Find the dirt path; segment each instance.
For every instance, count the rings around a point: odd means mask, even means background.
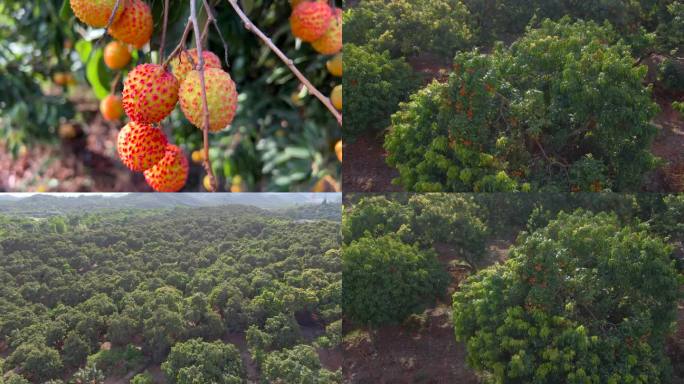
[[[660,114],[654,119],[654,123],[659,127],[659,132],[652,146],[652,152],[656,155],[667,161],[667,164],[657,170],[650,179],[646,186],[647,191],[672,192],[684,192],[684,118],[682,114],[672,108],[671,104],[673,100],[677,99],[684,100],[684,96],[677,97],[670,95],[656,94],[655,98],[661,109]]]
[[[345,143],[343,149],[345,161],[343,163],[343,190],[346,192],[398,192],[402,191],[401,187],[392,184],[392,179],[399,175],[397,170],[389,166],[385,161],[387,154],[383,147],[383,135],[378,136],[372,133],[360,136],[352,143]]]

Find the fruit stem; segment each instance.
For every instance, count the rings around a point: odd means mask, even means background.
[[[179,42],[179,43],[169,56],[165,61],[164,60],[162,66],[165,70],[168,66],[170,61],[178,55],[184,48],[185,42],[189,34],[192,24],[191,18],[189,18],[184,30],[183,34]]]
[[[164,0],[163,23],[162,33],[160,42],[159,51],[159,62],[164,62],[164,52],[167,30],[168,22],[168,18],[169,0]]]
[[[320,100],[335,118],[340,126],[342,126],[342,115],[333,105],[330,99],[319,91],[297,68],[294,64],[293,60],[289,58],[273,43],[271,39],[267,36],[258,28],[252,22],[239,6],[236,0],[227,0],[231,5],[243,22],[244,28],[253,33],[267,45],[286,65],[308,90],[313,95]]]
[[[196,45],[198,60],[196,69],[199,73],[203,112],[203,130],[204,152],[204,167],[210,179],[211,192],[216,191],[216,180],[211,165],[209,157],[209,145],[208,134],[210,122],[204,71],[204,61],[202,49],[201,37],[196,14],[196,0],[190,0],[191,14],[190,16]]]

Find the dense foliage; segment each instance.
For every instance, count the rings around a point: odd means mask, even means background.
[[[108,377],[116,377],[160,362],[170,382],[189,383],[189,378],[204,377],[213,382],[244,382],[243,362],[235,346],[218,340],[243,337],[247,329],[255,329],[276,341],[260,351],[268,362],[291,343],[280,340],[284,323],[297,333],[300,328],[319,335],[319,339],[301,338],[298,343],[313,348],[335,348],[339,339],[341,312],[341,271],[339,222],[314,217],[313,211],[304,212],[307,219],[292,219],[282,213],[245,206],[148,210],[107,211],[40,218],[0,215],[0,252],[3,262],[0,266],[0,308],[0,346],[9,348],[3,371],[14,371],[34,383],[64,378],[66,374],[89,363],[83,374],[96,367]],[[286,365],[270,373],[273,381],[286,380],[292,373]],[[310,368],[314,375],[338,377],[316,361]],[[139,383],[147,382],[144,374],[135,379]]]
[[[419,83],[411,68],[402,58],[392,59],[387,51],[378,54],[368,46],[358,46],[348,42],[344,48],[344,61],[353,65],[346,64],[343,80],[346,102],[344,106],[345,123],[343,127],[345,137],[353,137],[366,132],[380,131],[388,127],[390,123],[390,117],[400,102],[406,100],[412,91],[418,87]]]
[[[348,9],[344,16],[344,42],[358,45],[368,45],[374,50],[380,52],[387,50],[393,57],[432,53],[449,59],[459,50],[467,47],[472,37],[468,20],[470,16],[467,9],[460,0],[444,0],[422,1],[398,0],[393,1],[379,0],[363,0],[358,6]],[[345,62],[355,63],[349,57],[345,57]]]
[[[457,338],[466,342],[469,365],[478,370],[488,372],[494,382],[615,383],[653,383],[668,382],[669,364],[664,353],[664,341],[675,318],[677,291],[676,273],[669,258],[672,248],[650,232],[647,224],[622,224],[615,214],[605,213],[596,214],[580,210],[571,214],[561,213],[546,226],[528,234],[524,232],[512,248],[507,261],[481,271],[468,279],[453,296],[453,316]]]
[[[487,228],[481,218],[482,212],[470,197],[444,194],[413,195],[405,200],[391,200],[382,196],[362,198],[344,212],[342,229],[345,246],[342,253],[344,269],[343,306],[346,315],[358,322],[376,325],[401,322],[409,315],[420,311],[436,298],[444,294],[448,279],[447,273],[438,261],[433,245],[445,245],[456,252],[475,269],[484,254],[484,244]]]
[[[657,129],[649,122],[658,111],[649,90],[641,85],[647,68],[635,66],[628,47],[618,40],[613,28],[589,22],[572,22],[567,18],[558,22],[544,21],[539,29],[531,29],[508,49],[500,45],[488,56],[475,51],[456,55],[453,72],[446,83],[433,83],[413,96],[393,117],[393,127],[386,140],[385,147],[390,153],[386,161],[399,169],[400,176],[396,181],[411,191],[509,191],[537,189],[569,191],[634,190],[640,185],[644,173],[655,166],[656,160],[649,150]]]

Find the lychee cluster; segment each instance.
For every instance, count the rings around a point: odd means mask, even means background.
[[[123,163],[133,171],[144,172],[145,179],[152,188],[161,192],[173,192],[182,189],[188,177],[188,161],[181,148],[169,143],[161,129],[156,125],[169,115],[180,99],[181,108],[188,120],[199,128],[204,127],[204,118],[199,71],[193,68],[198,66],[198,55],[196,49],[182,53],[172,61],[172,71],[162,65],[152,64],[142,64],[135,67],[128,75],[123,84],[122,105],[125,112],[131,121],[119,133],[117,144],[117,151]],[[228,73],[222,71],[220,59],[212,52],[204,51],[202,55],[204,62],[205,84],[209,117],[209,130],[218,131],[227,127],[233,120],[237,106],[237,93],[235,84]]]
[[[290,19],[291,30],[294,36],[305,42],[311,43],[312,47],[319,53],[327,55],[332,55],[341,51],[342,47],[342,10],[339,8],[333,8],[324,0],[309,1],[292,1],[293,10]]]
[[[142,0],[119,0],[119,6],[116,5],[117,0],[70,0],[71,8],[78,19],[92,27],[97,28],[102,28],[106,27],[113,12],[114,17],[108,31],[111,36],[127,44],[132,44],[135,48],[140,48],[148,42],[152,36],[153,23],[152,16],[152,11],[149,5]]]

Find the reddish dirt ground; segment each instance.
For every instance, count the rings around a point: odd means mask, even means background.
[[[654,123],[659,127],[659,133],[652,146],[652,152],[657,156],[665,160],[666,164],[659,168],[650,179],[646,187],[647,191],[670,192],[680,192],[684,191],[684,116],[672,108],[671,104],[673,100],[684,100],[684,95],[668,95],[660,93],[656,93],[656,99],[661,109],[659,115],[654,119]]]
[[[427,318],[425,325],[416,330],[408,329],[404,326],[388,326],[373,330],[363,329],[369,338],[359,342],[345,343],[344,377],[345,383],[363,384],[367,383],[388,384],[405,384],[414,383],[437,384],[475,384],[481,382],[476,373],[466,365],[465,345],[455,341],[452,325],[450,296],[458,289],[459,283],[466,277],[468,268],[460,265],[458,252],[445,244],[438,244],[434,247],[437,252],[439,260],[453,277],[446,296],[433,307],[426,309],[423,315]],[[509,243],[504,241],[495,241],[489,246],[490,254],[487,263],[492,263],[506,256]]]
[[[346,192],[398,192],[403,190],[400,187],[392,184],[392,179],[398,176],[398,171],[388,166],[385,160],[387,154],[382,145],[383,139],[382,133],[380,136],[371,133],[359,137],[353,142],[345,143],[343,148],[344,160],[342,168],[343,180],[343,190]]]

